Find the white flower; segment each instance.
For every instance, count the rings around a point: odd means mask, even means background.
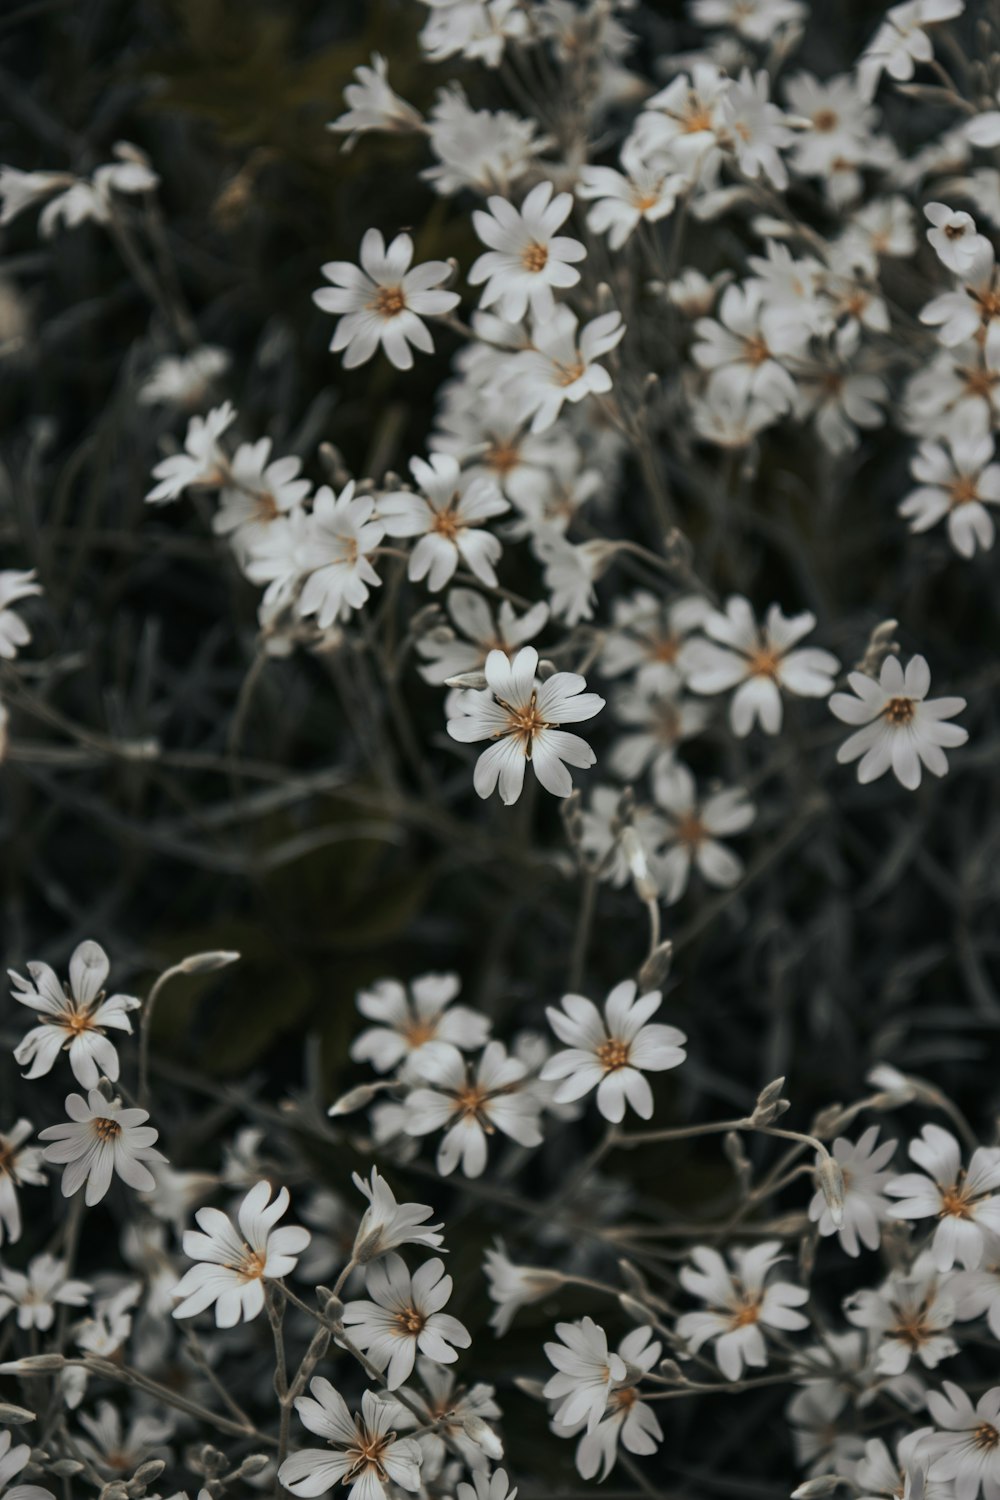
[[[303,617],[315,615],[320,629],[326,629],[337,620],[343,620],[367,601],[370,586],[378,586],[381,581],[368,558],[384,537],[385,527],[375,515],[375,503],[369,495],[354,497],[354,483],[352,479],[336,498],[329,487],[323,486],[316,492],[311,513],[307,519],[300,547],[301,571],[307,575],[297,605],[298,613]]]
[[[722,98],[722,115],[740,168],[749,178],[756,179],[763,172],[780,191],[787,187],[788,177],[780,151],[793,143],[794,138],[782,110],[769,99],[770,82],[767,71],[762,68],[753,76],[749,69],[744,68],[738,80],[734,82]]]
[[[354,1062],[369,1062],[378,1073],[386,1073],[403,1063],[412,1065],[430,1056],[451,1056],[456,1049],[472,1051],[484,1045],[489,1037],[490,1021],[468,1006],[451,1004],[460,991],[460,979],[455,974],[427,974],[414,979],[407,988],[394,979],[381,980],[358,993],[356,1004],[362,1015],[379,1024],[366,1030],[351,1044],[350,1055]]]
[[[678,1066],[685,1061],[685,1034],[672,1026],[646,1024],[662,1003],[659,990],[638,996],[635,981],[625,979],[611,990],[605,1003],[603,1019],[595,1004],[580,995],[563,995],[561,1011],[549,1006],[546,1012],[550,1026],[568,1050],[557,1051],[544,1066],[540,1076],[543,1081],[564,1079],[554,1096],[556,1104],[578,1099],[596,1088],[598,1108],[604,1118],[617,1124],[624,1118],[626,1102],[645,1120],[653,1114],[653,1095],[644,1071],[664,1071]]]
[[[390,1482],[412,1492],[420,1488],[420,1448],[412,1438],[397,1438],[393,1428],[395,1405],[380,1401],[372,1390],[363,1392],[361,1414],[353,1418],[343,1399],[326,1378],[316,1377],[310,1381],[311,1397],[298,1396],[294,1403],[300,1419],[309,1430],[326,1440],[334,1451],[307,1448],[291,1455],[281,1465],[277,1475],[281,1484],[295,1496],[310,1497],[323,1495],[339,1484],[351,1484],[348,1500],[384,1500]]]
[[[192,1317],[215,1303],[215,1318],[218,1328],[232,1327],[242,1318],[248,1321],[258,1316],[264,1305],[264,1280],[277,1280],[290,1274],[312,1237],[307,1229],[297,1226],[273,1227],[289,1208],[289,1191],[282,1187],[271,1202],[271,1183],[262,1180],[247,1193],[238,1211],[238,1232],[228,1215],[209,1206],[198,1210],[194,1216],[203,1233],[186,1230],[183,1240],[184,1254],[200,1263],[190,1268],[173,1290],[175,1298],[181,1299],[172,1311],[175,1318]]]
[[[729,28],[748,40],[760,43],[772,41],[778,28],[804,20],[807,7],[799,0],[693,0],[691,11],[693,20],[707,28]]]
[[[496,587],[495,565],[501,554],[501,543],[483,524],[511,508],[495,482],[484,477],[470,477],[462,473],[456,460],[445,453],[431,453],[429,462],[414,457],[409,466],[421,493],[398,491],[381,496],[378,505],[378,517],[391,537],[420,537],[409,558],[408,577],[417,582],[426,579],[429,590],[436,593],[446,585],[462,561],[487,586]]]
[[[501,600],[495,617],[489,603],[483,596],[468,589],[453,588],[446,598],[446,608],[457,630],[462,632],[464,639],[448,626],[438,625],[417,640],[417,651],[425,661],[419,668],[421,676],[429,683],[442,685],[450,678],[482,669],[491,649],[501,649],[511,658],[517,649],[537,635],[548,621],[549,609],[543,600],[518,617],[507,599]]]
[[[425,1224],[426,1220],[432,1216],[433,1209],[424,1204],[397,1203],[393,1192],[376,1167],[372,1167],[369,1182],[354,1172],[352,1180],[358,1189],[369,1201],[369,1207],[365,1210],[356,1234],[352,1256],[360,1262],[367,1262],[404,1244],[415,1244],[434,1249],[442,1245],[441,1224]]]
[[[87,1282],[69,1278],[67,1263],[49,1254],[36,1255],[29,1263],[27,1274],[0,1266],[0,1321],[16,1307],[18,1328],[45,1332],[53,1326],[56,1306],[84,1306],[92,1289]]]
[[[785,616],[777,604],[770,605],[763,628],[758,625],[749,602],[741,596],[730,596],[724,612],[709,613],[702,627],[711,641],[693,640],[686,644],[680,658],[681,669],[693,691],[711,695],[736,687],[730,706],[729,718],[734,735],[748,736],[756,720],[767,734],[777,734],[782,727],[782,690],[798,696],[824,697],[830,692],[839,663],[829,652],[814,648],[791,650],[817,624],[814,615],[807,611],[791,617]]]
[[[949,1280],[949,1289],[955,1300],[956,1319],[964,1321],[986,1315],[987,1325],[994,1338],[1000,1340],[1000,1238],[990,1233],[986,1237],[986,1248],[983,1261],[975,1270],[953,1272]]]
[[[155,1187],[155,1181],[145,1162],[166,1160],[154,1147],[159,1132],[145,1123],[149,1118],[148,1112],[138,1108],[122,1108],[121,1099],[107,1100],[97,1088],[89,1090],[86,1100],[78,1094],[69,1095],[64,1103],[70,1121],[41,1130],[39,1139],[53,1142],[43,1152],[47,1163],[66,1165],[62,1180],[63,1196],[73,1196],[86,1182],[85,1203],[91,1207],[105,1197],[115,1173],[132,1189],[149,1192]]]
[[[437,101],[428,118],[430,146],[438,164],[424,170],[420,175],[441,195],[453,195],[468,187],[483,194],[496,193],[506,195],[512,183],[521,177],[547,143],[546,137],[538,137],[535,120],[523,119],[508,111],[472,110],[460,84],[452,82],[439,91]]]
[[[983,254],[991,250],[990,242],[977,232],[975,221],[968,212],[952,210],[942,203],[934,202],[925,205],[924,212],[932,227],[927,232],[927,238],[943,264],[957,275],[965,276]]]
[[[893,1204],[888,1211],[892,1218],[912,1221],[930,1217],[937,1220],[931,1250],[938,1269],[948,1271],[957,1261],[967,1269],[975,1269],[983,1261],[987,1231],[1000,1232],[1000,1198],[991,1192],[1000,1186],[1000,1148],[979,1147],[972,1155],[968,1169],[963,1168],[959,1143],[954,1136],[935,1124],[924,1125],[920,1138],[911,1141],[908,1154],[924,1171],[905,1174],[887,1183],[886,1193],[903,1201]]]
[[[460,302],[459,294],[441,289],[440,284],[451,276],[451,268],[446,261],[432,261],[410,268],[415,246],[408,234],[399,234],[387,249],[382,234],[374,228],[365,232],[360,249],[360,268],[349,262],[329,262],[320,269],[335,286],[314,291],[313,300],[321,310],[340,316],[329,348],[334,352],[344,350],[343,367],[354,368],[371,359],[381,343],[390,362],[400,370],[410,369],[414,363],[410,345],[426,353],[434,352],[433,340],[421,318],[449,313]]]
[[[15,658],[20,648],[31,642],[31,633],[20,617],[10,606],[28,597],[40,595],[43,589],[36,581],[36,571],[0,570],[0,658],[10,660]]]
[[[898,1143],[893,1139],[878,1144],[879,1126],[869,1126],[854,1144],[844,1137],[839,1137],[833,1142],[832,1155],[841,1169],[843,1180],[843,1214],[840,1224],[836,1223],[823,1191],[817,1190],[809,1206],[809,1218],[818,1224],[820,1234],[825,1237],[837,1234],[844,1250],[853,1257],[859,1256],[861,1245],[870,1250],[877,1249],[880,1241],[880,1225],[888,1216],[888,1206],[883,1189],[893,1174],[887,1166]]]
[[[374,51],[371,57],[371,66],[359,65],[354,71],[354,81],[344,88],[344,98],[348,110],[326,126],[330,131],[349,134],[343,150],[350,150],[361,133],[375,130],[402,133],[421,131],[423,124],[420,113],[393,91],[387,79],[388,65],[384,56]]]
[[[914,790],[921,782],[921,763],[935,776],[944,776],[949,768],[943,747],[953,748],[966,743],[969,733],[961,726],[942,722],[965,709],[965,699],[956,697],[927,700],[931,674],[923,656],[911,657],[905,672],[896,657],[889,655],[883,665],[877,682],[862,672],[849,672],[847,680],[854,694],[834,693],[828,703],[835,717],[849,724],[864,725],[841,745],[836,756],[841,764],[860,759],[857,778],[863,785],[878,778],[891,768],[903,787]]]
[[[91,1437],[78,1439],[79,1448],[86,1457],[105,1476],[121,1479],[132,1474],[138,1466],[152,1458],[164,1456],[156,1452],[173,1433],[173,1423],[142,1412],[133,1418],[125,1430],[120,1412],[108,1400],[98,1404],[96,1415],[81,1414],[80,1422]]]
[[[396,1406],[398,1429],[432,1426],[433,1430],[422,1430],[417,1438],[422,1454],[421,1473],[425,1482],[440,1476],[450,1452],[458,1451],[466,1465],[477,1475],[485,1475],[488,1462],[503,1458],[503,1444],[488,1420],[501,1418],[502,1412],[495,1400],[494,1386],[479,1382],[468,1389],[455,1386],[455,1369],[441,1366],[424,1357],[418,1357],[415,1365],[424,1391],[407,1386],[399,1394],[410,1399],[406,1407],[387,1394],[381,1398]]]
[[[651,1327],[641,1325],[625,1336],[618,1345],[618,1354],[626,1366],[626,1378],[613,1383],[608,1396],[607,1413],[596,1427],[584,1433],[576,1452],[577,1468],[584,1479],[592,1479],[599,1474],[599,1483],[607,1478],[616,1461],[619,1443],[629,1453],[647,1457],[655,1452],[664,1434],[652,1407],[641,1400],[637,1387],[644,1373],[648,1373],[660,1358],[662,1343],[652,1339]],[[554,1429],[558,1436],[570,1436],[584,1425],[584,1418],[569,1426],[555,1421]]]
[[[606,1409],[612,1384],[626,1380],[627,1368],[623,1357],[610,1351],[605,1331],[588,1316],[575,1323],[556,1323],[556,1331],[562,1343],[546,1343],[544,1352],[557,1371],[543,1387],[546,1398],[561,1400],[554,1419],[561,1425],[568,1426],[582,1419],[586,1420],[588,1431],[594,1431]]]
[[[960,285],[953,290],[931,299],[920,311],[920,321],[927,326],[936,327],[939,342],[946,347],[955,347],[974,337],[982,343],[988,364],[995,368],[1000,352],[1000,297],[997,292],[1000,274],[990,240],[980,237],[981,246],[962,275]]]
[[[498,1469],[490,1475],[481,1470],[473,1474],[473,1484],[459,1482],[456,1487],[456,1500],[515,1500],[518,1492],[517,1487],[511,1487],[506,1470]]]
[[[922,1427],[904,1435],[897,1441],[895,1460],[883,1439],[870,1439],[865,1443],[864,1458],[857,1462],[854,1476],[860,1500],[882,1500],[898,1496],[900,1500],[950,1500],[951,1491],[947,1485],[927,1481],[927,1459],[922,1452],[926,1438],[934,1432],[932,1427]]]
[[[204,345],[184,355],[167,355],[157,361],[137,392],[136,399],[142,405],[169,405],[184,409],[196,408],[204,402],[213,384],[230,366],[230,354],[217,346]]]
[[[587,215],[587,226],[596,234],[606,233],[610,250],[620,250],[641,221],[657,222],[673,210],[678,194],[687,182],[687,178],[662,159],[649,161],[633,145],[623,148],[621,159],[624,173],[605,166],[586,165],[581,168],[577,191],[578,196],[586,200],[596,200]]]
[[[917,1358],[925,1368],[931,1369],[959,1351],[955,1340],[944,1331],[951,1327],[955,1318],[955,1307],[948,1280],[943,1279],[928,1255],[919,1255],[909,1273],[894,1272],[878,1291],[862,1289],[846,1299],[844,1309],[850,1322],[869,1331],[870,1344],[875,1350],[875,1371],[881,1375],[899,1376],[907,1369],[912,1358]]]
[[[191,418],[187,429],[184,452],[164,459],[153,469],[153,477],[161,481],[144,497],[148,503],[159,503],[176,500],[188,486],[214,487],[223,483],[228,469],[228,459],[219,444],[219,439],[235,420],[237,413],[231,403],[227,401],[209,411],[205,417],[195,416]]]
[[[565,1283],[565,1278],[558,1272],[539,1267],[518,1265],[509,1259],[502,1242],[497,1241],[495,1245],[485,1251],[483,1268],[489,1287],[489,1296],[496,1305],[490,1317],[490,1323],[498,1338],[508,1331],[518,1310],[522,1307],[541,1301]]]
[[[26,1443],[12,1446],[12,1436],[8,1429],[0,1433],[0,1495],[5,1500],[56,1500],[51,1491],[34,1484],[19,1484],[9,1488],[10,1481],[16,1477],[30,1461],[32,1454],[30,1445]]]
[[[656,594],[640,589],[629,597],[616,599],[612,607],[612,625],[605,635],[600,660],[600,669],[606,676],[617,677],[635,670],[635,682],[638,690],[666,694],[675,693],[683,681],[678,665],[679,652],[687,636],[700,627],[710,608],[706,600],[698,595],[684,596],[667,605]]]
[[[568,307],[558,306],[542,323],[534,322],[532,334],[532,347],[514,356],[509,367],[519,403],[519,414],[523,419],[532,418],[531,432],[544,432],[554,424],[565,402],[576,404],[590,394],[604,394],[612,388],[612,379],[606,368],[595,361],[618,345],[626,331],[619,312],[606,313],[588,322],[577,335],[578,319]]]
[[[26,1078],[47,1076],[61,1050],[67,1050],[73,1075],[86,1088],[95,1089],[102,1073],[113,1081],[119,1077],[119,1061],[114,1045],[106,1035],[106,1028],[132,1033],[128,1013],[139,1008],[140,1000],[120,993],[106,998],[102,987],[110,969],[107,956],[100,944],[87,940],[77,946],[69,962],[69,989],[62,987],[50,965],[38,961],[27,964],[30,981],[12,971],[8,972],[16,987],[11,993],[17,1001],[40,1014],[42,1022],[26,1034],[13,1053],[18,1064],[30,1064]]]
[[[0,1132],[0,1247],[4,1241],[5,1234],[11,1244],[20,1238],[22,1225],[18,1191],[23,1184],[40,1185],[47,1180],[42,1166],[43,1154],[41,1147],[25,1145],[34,1130],[28,1119],[21,1118],[5,1133]]]
[[[256,537],[277,519],[301,505],[311,489],[310,481],[298,477],[302,460],[293,455],[270,461],[271,440],[265,437],[253,444],[241,444],[232,458],[219,499],[219,509],[213,518],[213,530],[219,535],[230,535],[235,546],[251,546]]]
[[[600,574],[606,555],[604,542],[596,541],[574,545],[557,533],[539,531],[533,539],[533,549],[543,566],[545,588],[549,591],[552,614],[569,626],[593,617],[596,595],[593,581]]]
[[[1000,1387],[993,1387],[982,1395],[974,1408],[970,1398],[960,1387],[945,1380],[941,1392],[929,1391],[926,1398],[927,1408],[940,1430],[924,1440],[920,1455],[929,1459],[928,1476],[931,1480],[951,1482],[957,1500],[975,1500],[981,1489],[987,1500],[993,1500],[1000,1490]]]
[[[896,81],[907,81],[913,77],[915,64],[929,62],[933,57],[933,47],[923,28],[935,23],[951,19],[963,12],[964,0],[905,0],[889,10],[858,62],[857,75],[863,95],[870,99],[874,94],[883,70]]]
[[[414,1089],[407,1098],[404,1128],[411,1137],[445,1130],[435,1161],[440,1175],[450,1175],[459,1164],[466,1178],[481,1176],[487,1160],[487,1136],[498,1130],[526,1148],[540,1145],[542,1137],[538,1124],[539,1100],[526,1085],[528,1069],[521,1060],[509,1056],[501,1042],[493,1041],[486,1046],[474,1074],[456,1050],[423,1059],[419,1070],[430,1086]]]
[[[715,1339],[716,1362],[728,1380],[740,1380],[744,1367],[761,1368],[767,1364],[767,1347],[762,1329],[769,1327],[788,1332],[808,1327],[809,1318],[794,1310],[808,1300],[807,1290],[782,1280],[766,1285],[769,1272],[782,1256],[780,1242],[766,1241],[747,1250],[731,1252],[735,1271],[731,1271],[717,1250],[699,1245],[690,1252],[695,1267],[683,1266],[679,1274],[682,1286],[708,1304],[708,1311],[685,1313],[677,1322],[677,1333],[695,1353],[708,1339]]]
[[[442,0],[429,0],[433,7],[419,38],[422,49],[430,61],[440,62],[459,53],[468,61],[480,61],[487,67],[496,68],[503,57],[507,38],[522,39],[528,34],[529,20],[518,0]]]
[[[555,234],[572,211],[572,194],[562,192],[554,197],[551,182],[541,182],[529,192],[519,210],[498,194],[488,199],[489,211],[475,210],[472,220],[480,240],[491,248],[474,262],[467,278],[472,285],[486,283],[479,301],[484,309],[499,303],[499,316],[513,323],[522,320],[530,303],[534,316],[541,322],[551,317],[555,308],[553,287],[566,288],[577,284],[581,276],[571,263],[585,259],[585,247],[575,239]]]
[[[366,1289],[369,1299],[347,1302],[342,1317],[351,1341],[366,1353],[371,1364],[386,1375],[387,1388],[395,1391],[411,1374],[418,1350],[435,1363],[449,1364],[458,1359],[456,1348],[468,1348],[472,1341],[463,1323],[441,1311],[451,1296],[453,1282],[438,1257],[424,1263],[412,1276],[400,1256],[392,1252],[383,1259],[370,1263],[366,1271]]]
[[[456,740],[468,743],[490,738],[496,742],[479,756],[474,775],[474,787],[480,797],[488,797],[499,783],[500,797],[506,806],[516,802],[522,789],[526,765],[530,763],[539,782],[555,796],[566,797],[572,790],[572,781],[564,763],[585,768],[595,763],[597,757],[584,740],[558,726],[591,718],[603,708],[605,700],[596,694],[585,692],[586,680],[577,673],[557,672],[540,685],[535,681],[539,655],[533,646],[523,647],[511,663],[504,651],[490,651],[485,667],[488,689],[464,695],[462,716],[448,720],[448,733]]]
[[[690,355],[699,368],[709,371],[708,397],[711,402],[729,402],[742,408],[754,403],[776,415],[793,407],[796,396],[795,381],[780,360],[801,351],[809,335],[808,326],[774,314],[763,301],[759,286],[749,283],[743,287],[732,285],[726,288],[719,305],[718,318],[698,318],[693,329],[699,341],[695,343]]]
[[[946,517],[949,540],[959,554],[967,558],[974,555],[977,545],[987,550],[993,546],[996,527],[985,506],[1000,504],[1000,465],[994,462],[994,440],[992,434],[967,421],[954,423],[954,430],[941,442],[923,441],[911,463],[911,471],[921,487],[911,491],[898,506],[899,514],[910,519],[912,532],[924,532]]]
[[[43,238],[52,237],[62,219],[67,229],[89,220],[105,224],[112,216],[112,192],[137,193],[152,191],[160,181],[140,149],[126,142],[117,142],[113,148],[117,161],[97,167],[90,179],[77,178],[67,173],[25,172],[9,167],[0,168],[0,224],[7,224],[27,208],[46,199],[50,200],[40,215],[39,228]]]
[[[581,848],[590,855],[601,878],[619,889],[630,880],[650,879],[654,853],[663,845],[667,830],[666,820],[646,805],[632,806],[619,787],[597,786],[591,790],[589,806],[581,810],[582,827],[580,837]]]
[[[677,763],[677,749],[684,741],[701,733],[709,721],[710,714],[706,705],[678,691],[660,690],[653,686],[641,687],[637,684],[615,693],[612,700],[614,720],[627,727],[616,739],[608,761],[614,773],[627,781],[635,781],[647,767],[658,777],[669,775]],[[677,658],[679,668],[683,667],[683,652]]]
[[[865,102],[855,76],[844,74],[821,80],[806,72],[800,72],[785,83],[785,92],[791,113],[801,119],[809,120],[812,128],[799,134],[793,145],[792,160],[795,169],[803,175],[832,180],[836,201],[841,201],[837,174],[868,161],[872,155],[871,133],[878,120],[877,111]],[[857,174],[851,171],[852,198],[858,196]]]
[[[677,902],[687,889],[692,863],[709,885],[728,889],[739,881],[743,873],[743,862],[720,841],[718,836],[743,832],[753,821],[757,810],[742,788],[726,788],[712,793],[699,803],[695,781],[688,768],[679,763],[654,779],[654,793],[658,806],[667,814],[664,836],[667,853],[652,860],[652,869],[668,905]]]

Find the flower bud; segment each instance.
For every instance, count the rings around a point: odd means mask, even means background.
[[[828,1154],[820,1158],[816,1171],[817,1183],[822,1193],[834,1225],[838,1228],[843,1224],[845,1201],[845,1188],[843,1172],[836,1159]]]
[[[213,972],[225,967],[239,960],[241,956],[238,952],[226,950],[216,950],[188,956],[177,965],[178,970],[186,974],[201,974]]]
[[[7,1425],[19,1425],[35,1420],[35,1414],[27,1409],[16,1405],[0,1402],[0,1424]]]
[[[841,1476],[834,1474],[818,1475],[806,1481],[793,1491],[791,1495],[791,1500],[817,1500],[821,1497],[831,1494],[838,1486],[844,1482]]]
[[[769,1083],[759,1094],[755,1108],[749,1122],[755,1126],[768,1126],[791,1106],[789,1101],[779,1098],[785,1080],[783,1076]]]
[[[645,994],[660,989],[668,976],[672,965],[673,945],[671,941],[667,940],[654,949],[642,966],[638,975],[640,993]]]

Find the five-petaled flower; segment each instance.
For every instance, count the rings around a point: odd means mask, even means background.
[[[563,1080],[553,1097],[558,1104],[577,1099],[597,1088],[597,1106],[604,1117],[617,1124],[624,1118],[626,1102],[645,1120],[653,1114],[653,1095],[644,1072],[669,1070],[684,1062],[686,1035],[672,1025],[646,1024],[662,1003],[658,990],[637,997],[637,985],[626,979],[612,989],[605,1003],[603,1016],[588,998],[570,993],[562,998],[562,1011],[550,1006],[546,1012],[551,1026],[567,1049],[556,1052],[542,1068],[541,1080]]]
[[[311,1241],[310,1231],[298,1226],[273,1227],[289,1207],[289,1192],[283,1186],[271,1202],[271,1184],[262,1180],[247,1193],[238,1212],[238,1231],[228,1216],[212,1206],[199,1209],[194,1217],[203,1232],[185,1231],[183,1242],[184,1253],[199,1262],[188,1270],[174,1289],[174,1297],[181,1299],[173,1310],[174,1318],[192,1317],[214,1304],[217,1327],[225,1328],[256,1317],[264,1307],[264,1281],[286,1277],[295,1267],[298,1257]]]

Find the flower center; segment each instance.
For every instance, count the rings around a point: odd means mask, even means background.
[[[476,1118],[488,1098],[488,1093],[478,1085],[471,1083],[454,1095],[454,1108],[456,1113],[463,1118]]]
[[[113,1141],[119,1138],[122,1132],[122,1127],[115,1119],[104,1117],[97,1117],[92,1122],[93,1129],[99,1140],[103,1142]]]
[[[687,812],[677,822],[675,831],[678,842],[692,849],[696,849],[703,841],[706,835],[705,826],[694,812]]]
[[[759,1300],[747,1300],[733,1312],[731,1319],[731,1328],[735,1330],[755,1324],[759,1321],[760,1309]]]
[[[772,646],[761,646],[749,656],[748,665],[749,675],[768,678],[777,682],[781,658],[780,650]]]
[[[74,1011],[65,1011],[59,1019],[59,1024],[74,1037],[96,1029],[89,1013],[85,1011]]]
[[[406,299],[405,294],[401,286],[380,286],[368,307],[378,315],[388,319],[396,316],[406,308]]]
[[[527,705],[514,706],[499,698],[496,700],[508,713],[508,728],[505,732],[521,741],[526,758],[530,759],[534,737],[545,729],[551,727],[544,718],[537,706],[537,694],[533,691]]]
[[[836,112],[831,109],[827,108],[818,111],[812,118],[812,123],[815,130],[824,133],[829,133],[835,130],[839,122],[839,118]]]
[[[976,479],[972,476],[964,475],[956,479],[948,488],[949,504],[953,508],[970,503],[978,499]]]
[[[498,473],[504,475],[508,474],[517,467],[520,461],[519,447],[513,442],[496,441],[489,447],[484,455],[484,463]]]
[[[680,642],[676,636],[667,636],[651,640],[648,647],[649,655],[652,660],[672,665],[677,659]]]
[[[976,1447],[986,1450],[993,1450],[1000,1442],[1000,1434],[992,1424],[982,1423],[973,1430],[973,1437]]]
[[[693,134],[711,130],[713,125],[711,112],[697,97],[692,95],[689,99],[686,112],[681,121],[683,133]]]
[[[659,192],[650,192],[642,193],[637,190],[633,190],[632,198],[634,207],[641,213],[644,213],[656,206],[659,200]]]
[[[403,1027],[403,1036],[411,1048],[417,1049],[434,1038],[437,1030],[437,1018],[430,1019],[414,1018]]]
[[[238,1264],[229,1268],[235,1270],[241,1279],[246,1282],[263,1279],[266,1255],[246,1247],[247,1253]]]
[[[911,723],[915,715],[915,703],[911,698],[900,696],[889,699],[883,710],[883,716],[889,724],[895,727],[905,726]]]
[[[971,1219],[973,1215],[970,1198],[967,1189],[958,1183],[941,1191],[941,1206],[938,1214],[938,1218],[953,1217],[965,1220]]]
[[[8,1176],[16,1181],[16,1153],[12,1147],[4,1145],[0,1147],[0,1177]]]
[[[435,513],[430,530],[440,535],[449,541],[454,542],[462,528],[462,524],[456,513],[450,507]]]
[[[946,237],[953,240],[962,238],[966,232],[966,227],[962,225],[949,224],[945,226],[943,231]]]
[[[1000,291],[992,289],[978,294],[974,290],[970,293],[979,304],[984,321],[990,321],[1000,315]]]
[[[357,539],[349,535],[338,535],[336,539],[341,551],[341,555],[337,561],[343,565],[353,566],[357,563],[359,556],[359,549]]]
[[[402,1335],[409,1337],[413,1337],[419,1334],[425,1326],[426,1320],[423,1314],[412,1305],[396,1313],[396,1324]]]
[[[569,387],[582,377],[585,372],[585,365],[579,361],[571,365],[559,365],[558,384],[562,387]]]
[[[530,273],[537,274],[544,270],[549,258],[549,252],[548,247],[532,241],[521,253],[521,262],[524,269]]]
[[[609,1398],[609,1407],[616,1411],[630,1411],[638,1399],[638,1392],[635,1387],[629,1386],[611,1392]]]
[[[900,1312],[896,1323],[887,1331],[915,1351],[924,1345],[934,1335],[934,1329],[929,1325],[926,1315],[926,1306],[922,1305],[918,1310],[907,1312]]]
[[[599,1045],[596,1049],[595,1055],[607,1074],[618,1070],[629,1065],[630,1051],[629,1044],[619,1039],[612,1038]]]
[[[964,377],[964,392],[967,396],[991,398],[995,386],[1000,376],[996,372],[986,369],[966,369],[961,372]]]
[[[262,522],[269,522],[278,518],[279,510],[275,496],[268,490],[256,496],[255,519]]]
[[[360,1424],[357,1428],[357,1443],[346,1450],[346,1455],[351,1461],[351,1466],[343,1477],[342,1483],[346,1485],[352,1483],[361,1471],[369,1467],[374,1468],[379,1479],[384,1481],[388,1478],[382,1464],[382,1458],[386,1449],[395,1441],[395,1432],[378,1436],[369,1434]]]
[[[755,368],[760,366],[771,358],[770,350],[763,336],[759,334],[743,339],[743,357],[745,362]]]

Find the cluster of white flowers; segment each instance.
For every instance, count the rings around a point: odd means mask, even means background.
[[[624,1494],[772,1492],[751,1472],[736,1482],[678,1459],[682,1403],[748,1401],[719,1462],[737,1462],[754,1422],[778,1423],[794,1500],[1000,1500],[1000,1149],[939,1086],[885,1064],[904,1022],[856,1027],[859,1086],[811,1120],[799,1117],[796,1047],[832,1092],[839,1015],[801,1026],[789,974],[826,967],[846,905],[875,906],[910,867],[948,912],[950,944],[975,1005],[976,1041],[953,1046],[961,1062],[996,1028],[995,941],[973,942],[970,913],[995,906],[995,837],[952,866],[920,847],[920,820],[995,756],[995,664],[979,672],[954,610],[923,605],[991,586],[1000,475],[1000,20],[968,0],[908,0],[864,19],[865,42],[840,73],[821,77],[795,61],[829,8],[806,0],[404,0],[422,61],[462,69],[420,110],[393,90],[394,57],[358,66],[329,129],[363,160],[366,135],[404,136],[438,228],[408,232],[388,195],[340,260],[316,261],[299,300],[333,378],[424,396],[422,426],[389,415],[356,463],[322,438],[323,400],[299,426],[240,387],[240,359],[187,305],[156,195],[167,164],[124,142],[86,173],[0,167],[0,231],[55,237],[89,221],[153,307],[150,336],[122,378],[144,445],[126,486],[150,538],[232,576],[242,680],[230,720],[193,750],[121,674],[105,694],[112,734],[79,723],[59,696],[90,653],[44,658],[50,619],[76,575],[61,551],[76,473],[60,485],[52,543],[0,573],[0,747],[46,800],[8,817],[36,902],[66,918],[51,946],[28,947],[22,899],[8,900],[13,958],[0,1096],[0,1376],[4,1376],[0,1442],[1,1500],[158,1500],[280,1494],[374,1500],[516,1500],[514,1451],[547,1490],[572,1461],[586,1483],[619,1470]],[[231,951],[192,955],[139,985],[151,947],[115,958],[135,994],[108,990],[111,965],[76,894],[31,859],[34,826],[82,809],[141,841],[149,772],[173,812],[153,827],[154,847],[181,858],[188,837],[329,795],[337,814],[280,847],[288,866],[323,840],[392,849],[402,827],[440,841],[447,878],[489,891],[489,933],[455,901],[399,953],[343,964],[297,1085],[281,1067],[222,1084],[158,1056],[153,1010],[164,984],[235,962]],[[752,928],[747,899],[818,820],[844,822],[872,818],[795,869],[804,892],[739,952],[739,991],[766,990],[770,1030],[760,1049],[790,1072],[758,1092],[757,1012],[715,1001],[697,949],[723,911],[737,948]],[[337,725],[309,739],[307,773],[242,754],[259,676],[302,664],[295,694],[337,693]],[[124,818],[56,780],[110,763],[133,799]],[[944,961],[932,943],[881,976],[892,1003]],[[519,1450],[517,1403],[534,1401],[554,1440],[544,1458]],[[754,1062],[736,1079],[716,1067],[700,1012]],[[213,864],[256,889],[274,865],[232,847]],[[521,1322],[499,1376],[488,1361],[484,1303],[498,1338]],[[186,777],[227,780],[233,800],[204,809]],[[828,921],[801,915],[818,883],[835,892]],[[163,738],[126,739],[120,724],[149,719]],[[122,545],[103,515],[93,547]],[[370,821],[338,826],[353,801]],[[122,942],[109,902],[104,940]],[[45,117],[18,93],[14,115]],[[875,872],[854,888],[855,858]]]

